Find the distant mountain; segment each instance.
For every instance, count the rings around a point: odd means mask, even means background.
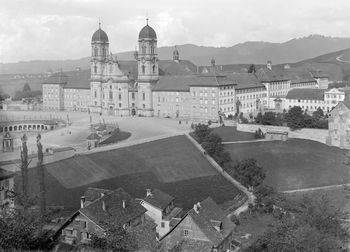
[[[310,35],[310,36],[290,40],[283,43],[257,42],[259,41],[242,43],[229,47],[211,47],[199,46],[191,44],[179,45],[177,47],[180,53],[180,58],[189,60],[198,65],[209,65],[211,58],[215,58],[217,65],[232,64],[265,64],[267,60],[271,60],[274,64],[278,64],[286,62],[292,63],[332,52],[350,48],[350,38],[339,38],[327,37],[319,35]],[[38,73],[50,70],[57,70],[62,68],[63,71],[73,70],[77,67],[83,68],[88,68],[90,63],[89,57],[75,60],[42,61],[38,60],[33,61],[3,64],[0,64],[0,74],[25,73]],[[174,47],[159,47],[158,54],[160,59],[171,59]],[[133,59],[133,51],[123,52],[117,54],[118,58],[122,60],[128,60]]]

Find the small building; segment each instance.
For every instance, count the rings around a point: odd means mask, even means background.
[[[344,101],[339,102],[331,112],[328,121],[328,137],[326,138],[326,142],[328,145],[335,146],[342,148],[349,149],[350,147],[350,100],[348,96]]]
[[[267,131],[265,134],[265,139],[268,140],[279,140],[284,141],[288,140],[288,132],[284,131]]]
[[[171,228],[172,220],[177,217],[182,212],[182,208],[176,207],[174,206],[174,202],[175,198],[157,189],[152,190],[147,188],[146,196],[140,204],[147,209],[146,216],[152,220],[157,224],[156,231],[160,237],[167,233]]]
[[[4,136],[3,135],[2,148],[3,152],[13,152],[14,150],[14,136],[13,138],[9,132],[6,132]]]
[[[183,217],[168,233],[163,236],[160,240],[169,251],[175,247],[180,251],[207,252],[219,252],[223,251],[228,252],[239,251],[239,242],[234,239],[233,235],[233,231],[236,225],[228,219],[222,209],[209,197],[208,198],[194,205],[193,209],[189,210]]]
[[[97,147],[102,137],[96,133],[94,133],[96,132],[92,133],[86,138],[87,140],[88,149],[95,148]]]
[[[91,240],[91,233],[99,237],[103,237],[106,231],[109,227],[108,225],[123,227],[125,229],[132,228],[144,223],[146,209],[140,205],[139,201],[135,200],[121,188],[117,189],[113,191],[95,188],[89,188],[81,199],[81,208],[73,215],[67,221],[62,228],[62,242],[75,245],[87,243]]]

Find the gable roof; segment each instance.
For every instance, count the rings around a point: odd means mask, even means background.
[[[320,89],[315,89],[317,88],[312,89],[300,88],[301,89],[297,88],[295,89],[291,89],[287,94],[286,99],[291,99],[298,100],[296,99],[307,100],[324,100],[324,92],[328,90]]]
[[[146,209],[137,201],[121,188],[119,188],[108,194],[104,196],[97,199],[90,204],[85,207],[80,209],[79,212],[80,212],[102,228],[108,228],[108,225],[106,223],[117,226],[121,226],[138,217],[145,213]],[[102,209],[103,201],[106,207],[106,211]],[[123,208],[123,199],[125,202],[125,208]]]
[[[97,133],[93,132],[95,133],[92,133],[85,139],[90,140],[97,140],[101,139],[101,135],[100,137]]]
[[[216,247],[231,234],[235,226],[226,216],[222,209],[214,202],[214,200],[209,197],[200,203],[199,211],[197,212],[193,209],[189,210],[177,224],[166,234],[159,240],[162,240],[172,233],[173,230],[176,229],[181,222],[188,217],[191,217],[194,222],[207,238],[213,247]],[[214,227],[219,224],[221,224],[221,230],[219,231]]]
[[[164,210],[174,199],[175,198],[157,189],[153,189],[155,190],[152,190],[151,195],[150,195],[145,198],[144,197],[144,201],[162,210]]]
[[[186,75],[195,74],[197,71],[197,66],[195,65],[191,62],[187,60],[179,60],[179,62],[175,62],[174,60],[160,60],[159,63],[160,75]]]

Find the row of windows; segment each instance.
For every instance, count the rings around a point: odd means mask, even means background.
[[[240,96],[236,97],[240,100],[251,99],[261,98],[266,97],[266,93],[262,93],[258,94],[253,94],[245,96]]]
[[[246,93],[257,92],[261,92],[265,91],[265,88],[254,88],[252,89],[237,89],[236,92],[238,94]]]

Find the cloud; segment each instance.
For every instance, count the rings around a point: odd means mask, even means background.
[[[137,42],[138,33],[145,24],[145,17],[148,12],[150,19],[150,24],[157,32],[159,46],[172,46],[178,44],[190,43],[209,46],[229,46],[251,40],[278,42],[283,42],[293,38],[317,34],[332,36],[350,36],[350,19],[348,14],[350,9],[350,1],[342,0],[331,2],[327,0],[296,0],[292,1],[270,0],[259,1],[253,0],[219,0],[214,3],[202,0],[187,1],[183,0],[173,1],[155,0],[145,1],[129,0],[125,2],[102,0],[35,0],[31,1],[17,0],[6,1],[0,0],[1,7],[0,14],[0,62],[13,62],[21,60],[46,59],[71,59],[85,57],[90,55],[90,40],[93,33],[98,27],[98,17],[102,19],[102,28],[109,34],[111,51],[116,52],[134,49]]]

